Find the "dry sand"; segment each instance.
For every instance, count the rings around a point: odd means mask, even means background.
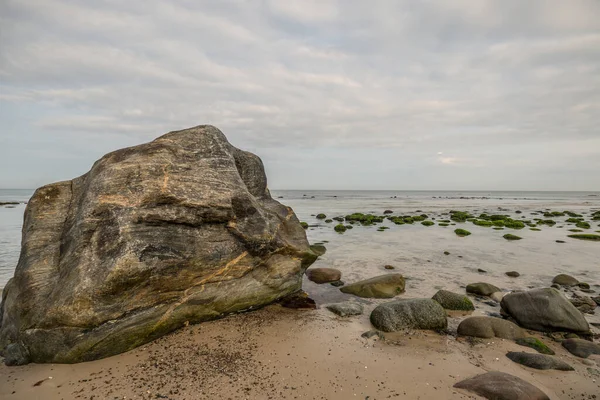
[[[383,341],[376,336],[370,339],[361,338],[361,334],[371,329],[368,316],[371,307],[367,307],[363,316],[342,319],[323,309],[309,311],[293,310],[274,305],[251,313],[230,316],[224,319],[187,327],[128,353],[97,361],[72,365],[30,365],[18,367],[0,367],[0,399],[11,399],[278,399],[462,399],[479,397],[452,388],[456,382],[483,372],[497,370],[516,375],[537,386],[553,399],[591,399],[600,394],[599,357],[591,358],[593,365],[587,365],[547,338],[545,342],[556,351],[556,355],[576,368],[573,372],[533,370],[514,363],[505,356],[507,351],[534,351],[501,339],[473,341],[433,332],[416,331],[388,334]],[[455,332],[459,319],[451,317],[449,330]]]

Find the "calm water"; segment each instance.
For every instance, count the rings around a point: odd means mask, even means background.
[[[584,214],[600,208],[600,192],[444,192],[422,191],[282,191],[272,190],[273,197],[294,209],[300,219],[310,224],[307,234],[311,243],[327,241],[328,252],[313,265],[341,269],[345,281],[349,282],[389,272],[382,267],[389,263],[408,278],[407,296],[430,296],[440,287],[456,291],[469,282],[486,281],[506,289],[516,289],[549,284],[552,276],[562,272],[567,272],[593,285],[600,285],[600,243],[580,241],[566,238],[573,226],[562,223],[567,217],[554,218],[559,223],[554,227],[542,226],[540,233],[527,229],[498,231],[466,223],[461,225],[473,233],[470,237],[459,238],[452,232],[456,227],[424,226],[420,224],[396,226],[388,221],[383,223],[391,229],[379,233],[374,226],[368,227],[357,226],[343,234],[334,233],[333,225],[316,219],[314,215],[324,212],[329,217],[342,216],[352,212],[375,213],[380,214],[387,209],[393,210],[395,215],[427,213],[431,218],[446,219],[448,210],[456,209],[479,213],[498,213],[509,214],[516,219],[531,219],[539,216],[530,214],[538,210],[570,210]],[[24,203],[12,208],[0,207],[0,288],[4,285],[13,274],[19,254]],[[305,288],[321,302],[340,299],[344,296],[329,285],[317,285],[305,280]],[[0,190],[0,202],[13,201],[27,201],[33,190]],[[523,240],[510,243],[501,237],[507,232],[519,234]],[[522,276],[516,279],[506,277],[503,273],[510,270],[519,271]],[[594,221],[591,231],[600,230],[600,221]],[[485,274],[477,272],[478,268],[486,270]],[[566,240],[563,245],[555,240]],[[600,286],[594,286],[595,291],[600,291]]]

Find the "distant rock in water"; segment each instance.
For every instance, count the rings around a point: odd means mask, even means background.
[[[185,325],[213,319],[223,315],[264,306],[299,290],[304,271],[317,257],[310,249],[304,230],[292,210],[271,198],[262,162],[256,155],[234,148],[217,127],[199,126],[194,128],[168,133],[151,142],[109,153],[96,162],[88,173],[73,180],[46,185],[35,192],[25,211],[21,256],[14,276],[5,287],[0,308],[0,348],[7,364],[40,363],[71,363],[98,359],[129,350]]]

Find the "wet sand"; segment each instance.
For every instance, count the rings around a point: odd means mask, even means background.
[[[572,372],[534,370],[515,364],[504,355],[508,351],[531,351],[512,342],[499,339],[473,341],[435,332],[413,331],[388,334],[385,340],[361,338],[361,334],[371,328],[367,317],[373,305],[367,307],[363,316],[343,319],[322,308],[317,310],[292,310],[273,305],[255,312],[230,316],[224,319],[187,327],[128,353],[97,361],[72,365],[30,365],[18,367],[0,367],[0,399],[306,399],[465,399],[478,397],[451,387],[458,381],[488,371],[503,371],[520,377],[537,386],[553,399],[590,399],[600,391],[600,356],[591,356],[593,367],[569,354],[556,342],[543,338],[558,356],[576,369]],[[460,318],[451,318],[449,330],[454,333]],[[476,310],[474,316],[483,312]]]

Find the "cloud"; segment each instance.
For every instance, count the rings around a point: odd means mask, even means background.
[[[560,0],[510,1],[474,0],[416,2],[384,0],[368,3],[356,0],[238,2],[133,0],[129,1],[9,0],[0,4],[0,160],[24,165],[15,173],[0,170],[0,186],[37,186],[49,180],[67,179],[86,171],[95,159],[110,150],[150,140],[165,132],[208,122],[221,128],[235,145],[255,152],[282,171],[270,174],[271,188],[426,188],[491,189],[486,174],[501,174],[502,189],[594,189],[600,187],[600,147],[596,145],[600,115],[600,3],[594,0],[565,2]],[[466,175],[453,184],[439,171],[449,165]],[[573,167],[587,178],[575,181],[554,171]],[[412,172],[395,184],[384,173]],[[534,175],[525,177],[514,163],[525,163]]]

